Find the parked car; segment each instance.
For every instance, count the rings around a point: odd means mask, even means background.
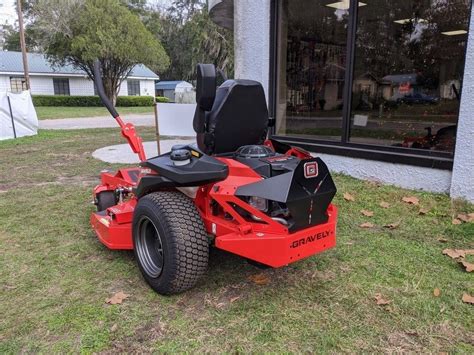
[[[409,94],[403,97],[398,99],[397,102],[411,105],[412,104],[436,104],[439,102],[439,98],[421,93],[417,93],[413,94]]]

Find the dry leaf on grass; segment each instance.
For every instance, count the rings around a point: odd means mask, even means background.
[[[237,297],[234,297],[230,299],[230,303],[233,303],[239,299],[240,299],[240,296],[235,296]]]
[[[355,201],[355,197],[349,193],[348,194],[347,192],[343,194],[344,199],[347,201]]]
[[[419,215],[427,215],[425,214],[429,213],[429,209],[427,209],[421,208],[419,211]]]
[[[452,220],[452,224],[454,225],[458,225],[462,224],[462,221],[459,219],[456,218]]]
[[[435,297],[439,297],[441,292],[439,288],[435,288],[433,291],[434,298]]]
[[[385,209],[390,208],[390,204],[386,202],[382,201],[381,203],[380,201],[380,207],[385,208]]]
[[[387,305],[391,303],[391,300],[385,299],[380,293],[376,293],[374,297],[377,305]]]
[[[457,219],[461,220],[462,222],[469,223],[474,222],[474,213],[469,213],[471,214],[459,214],[457,215]]]
[[[115,324],[114,323],[110,329],[111,332],[115,332],[116,331],[118,327],[116,323]]]
[[[470,304],[474,304],[474,297],[466,293],[464,293],[462,299],[463,302],[466,303]]]
[[[270,281],[269,277],[263,273],[259,273],[261,274],[250,275],[248,279],[254,283],[258,285],[267,285]]]
[[[447,243],[448,241],[449,240],[443,237],[439,237],[437,240],[442,243]]]
[[[466,272],[470,272],[469,273],[474,271],[474,264],[466,262],[467,261],[462,261],[461,263],[465,268]]]
[[[465,250],[455,249],[444,249],[442,252],[443,254],[448,256],[454,259],[460,258],[464,258],[466,254],[466,252]]]
[[[369,222],[366,222],[361,224],[360,223],[359,227],[364,228],[373,228],[374,226],[375,225]]]
[[[398,228],[400,226],[401,222],[400,221],[398,222],[392,223],[384,225],[384,227],[392,230]]]
[[[407,196],[402,198],[402,201],[406,203],[415,205],[419,205],[419,199],[417,197],[411,196]]]
[[[370,217],[374,216],[374,212],[372,211],[367,210],[363,209],[365,210],[361,210],[361,212],[364,216],[369,217]]]
[[[110,298],[107,298],[105,302],[109,304],[115,305],[116,304],[120,304],[124,301],[123,300],[129,297],[129,295],[124,293],[125,292],[120,291],[115,294]]]

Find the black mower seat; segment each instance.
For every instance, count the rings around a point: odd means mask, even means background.
[[[198,74],[197,97],[198,104],[193,124],[197,135],[197,142],[200,149],[207,154],[219,154],[235,152],[240,147],[247,145],[255,145],[262,144],[266,137],[268,126],[268,112],[264,90],[260,82],[249,80],[226,80],[215,92],[215,68],[211,65],[198,65]]]

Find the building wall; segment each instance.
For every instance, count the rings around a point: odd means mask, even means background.
[[[82,77],[70,77],[69,79],[70,95],[87,96],[94,95],[94,87],[93,83],[90,79]],[[42,76],[30,76],[31,91],[33,95],[54,95],[54,86],[52,77]],[[154,96],[154,87],[155,83],[154,80],[140,80],[140,96]],[[10,77],[15,75],[0,75],[0,92],[7,92],[11,90],[10,83]],[[119,96],[128,96],[128,89],[127,82],[125,79],[121,85]]]
[[[54,88],[53,81],[51,77],[30,76],[30,81],[31,93],[34,95],[54,95]]]
[[[449,192],[451,185],[452,172],[447,170],[441,170],[422,167],[416,167],[399,164],[362,159],[357,159],[348,157],[331,155],[327,154],[312,153],[313,155],[321,158],[328,166],[331,171],[348,175],[361,179],[379,182],[409,189],[425,190],[440,193],[445,193]]]
[[[94,85],[92,81],[93,80],[91,80],[87,78],[80,78],[76,77],[78,78],[69,78],[70,95],[87,96],[94,95]]]
[[[118,96],[128,96],[128,89],[127,80],[124,80],[121,84]]]
[[[8,92],[10,88],[10,86],[9,77],[5,75],[0,75],[0,93],[4,92]]]
[[[452,197],[466,198],[474,203],[474,120],[473,113],[474,91],[474,6],[472,6],[470,22],[470,29],[466,53],[466,58],[459,117],[455,153],[452,182],[450,192]]]
[[[454,197],[459,197],[474,202],[474,120],[471,113],[474,100],[474,5],[472,11],[464,80],[457,136],[457,141],[453,172],[434,169],[338,156],[319,154],[325,161],[331,170],[364,179],[372,179],[385,183],[412,189],[419,189],[436,192],[450,193]],[[252,79],[261,81],[267,93],[269,88],[270,62],[270,0],[253,1],[249,0],[234,1],[234,26],[236,77]]]
[[[173,90],[163,90],[163,96],[167,98],[173,102],[174,102],[175,96],[175,91]]]
[[[261,82],[266,92],[268,99],[269,77],[270,49],[270,0],[239,0],[234,2],[234,36],[235,58],[235,77],[239,79],[249,79]]]
[[[155,81],[153,80],[140,80],[140,95],[143,96],[154,96],[155,88]]]

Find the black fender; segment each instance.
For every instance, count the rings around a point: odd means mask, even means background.
[[[137,187],[133,190],[135,195],[138,199],[152,192],[164,189],[171,189],[179,186],[176,183],[163,176],[157,175],[151,175],[149,176],[143,176],[140,180]]]

